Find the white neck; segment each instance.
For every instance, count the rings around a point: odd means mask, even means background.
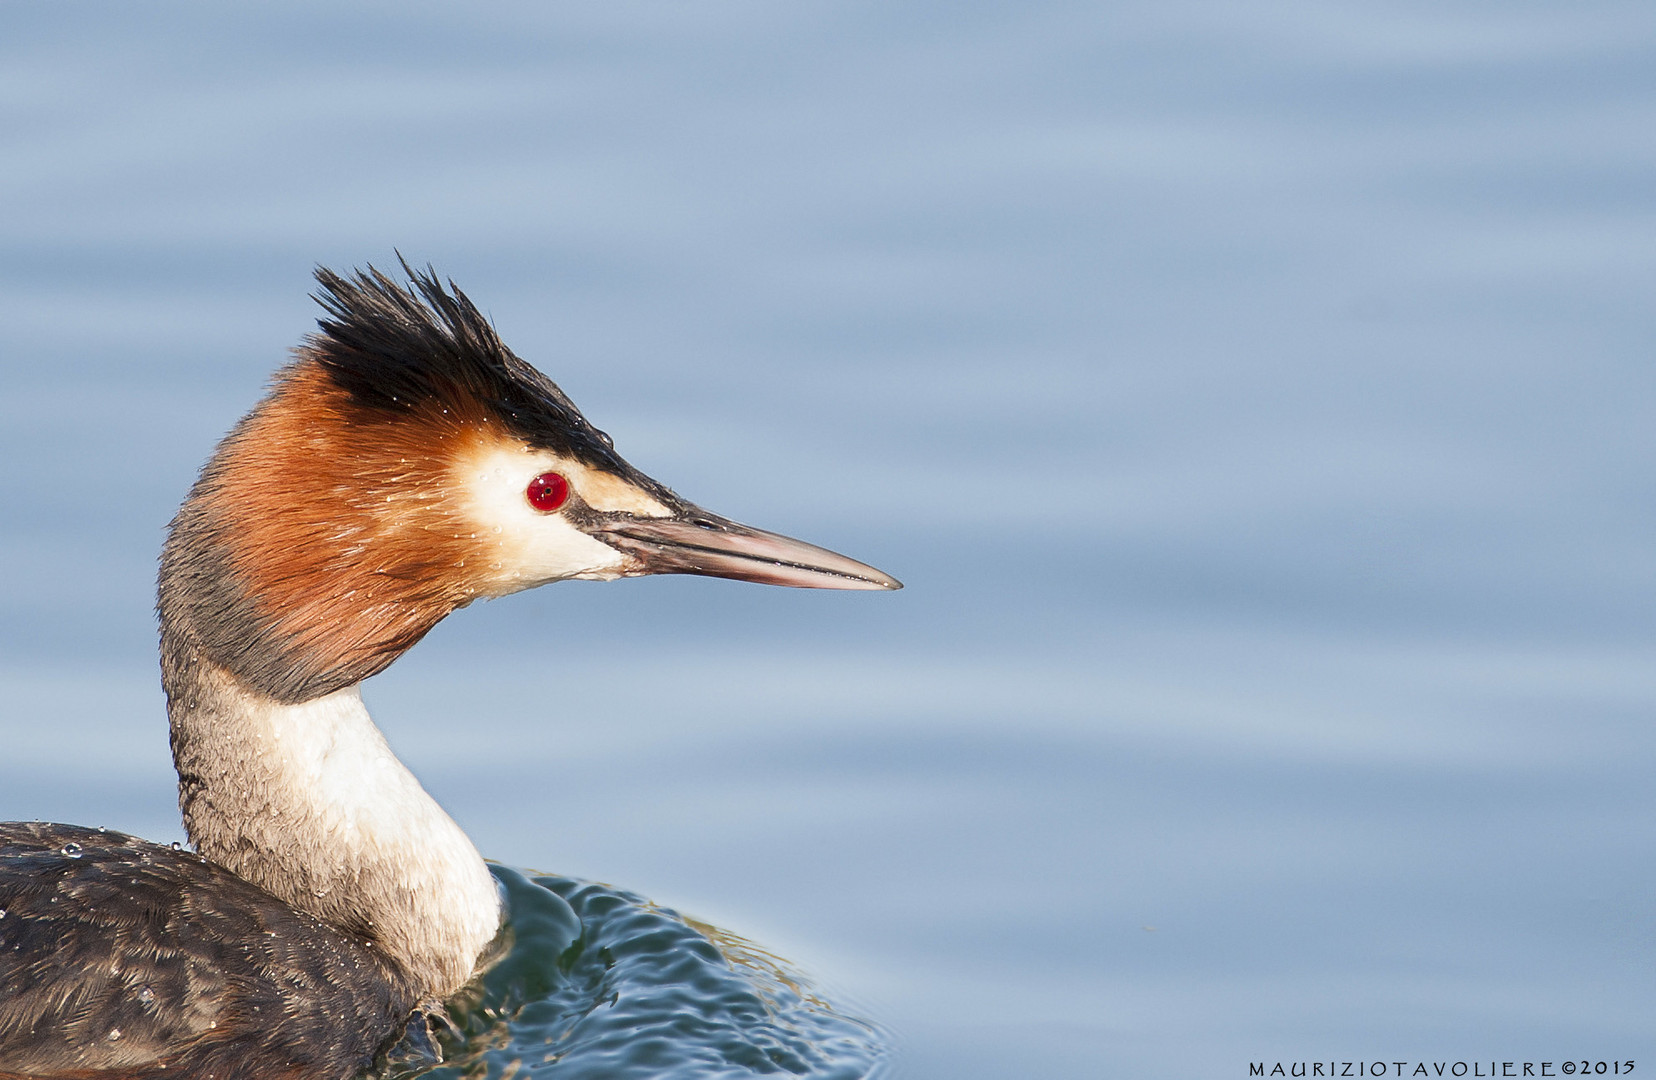
[[[245,690],[220,669],[198,661],[194,692],[169,701],[186,831],[201,854],[330,924],[368,938],[408,972],[421,996],[445,997],[467,981],[482,950],[498,930],[502,913],[496,884],[471,842],[390,750],[353,686],[298,705],[285,705]]]

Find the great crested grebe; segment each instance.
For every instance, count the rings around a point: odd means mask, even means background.
[[[194,853],[100,830],[41,823],[0,823],[0,1078],[346,1078],[366,1068],[414,1015],[464,986],[502,922],[498,886],[470,841],[391,752],[363,706],[358,684],[391,663],[447,615],[469,603],[561,580],[686,573],[809,588],[897,589],[900,583],[872,567],[799,541],[744,526],[700,509],[630,466],[551,381],[512,353],[461,291],[409,267],[406,287],[372,268],[348,278],[318,269],[324,318],[260,403],[221,441],[171,524],[159,572],[160,655],[183,818]]]

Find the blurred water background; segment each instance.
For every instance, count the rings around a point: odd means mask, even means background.
[[[516,351],[551,374],[633,462],[708,508],[848,552],[905,580],[896,595],[801,593],[692,578],[564,585],[461,612],[365,692],[391,742],[491,858],[620,885],[760,941],[890,1031],[899,1078],[1247,1076],[1248,1061],[1656,1058],[1656,363],[1656,8],[1645,2],[867,3],[69,3],[0,5],[0,815],[105,825],[164,841],[180,837],[153,653],[152,575],[163,527],[208,452],[312,322],[310,267],[429,261],[478,300]]]

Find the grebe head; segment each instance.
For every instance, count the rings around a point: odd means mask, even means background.
[[[347,278],[319,268],[319,301],[328,313],[264,400],[222,441],[172,524],[162,559],[160,606],[163,626],[187,635],[194,653],[274,700],[296,704],[339,690],[383,669],[452,611],[471,602],[569,578],[605,580],[656,573],[692,573],[798,587],[895,590],[901,584],[874,568],[806,543],[738,524],[693,505],[628,464],[553,382],[511,352],[464,294],[406,266],[406,287],[372,268]]]

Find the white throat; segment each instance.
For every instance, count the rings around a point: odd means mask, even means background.
[[[199,852],[321,920],[367,937],[409,972],[423,995],[445,997],[464,983],[501,922],[501,905],[495,881],[471,842],[391,751],[353,686],[298,705],[284,705],[245,690],[221,671],[206,665],[192,710],[174,709],[174,742],[186,828]]]

